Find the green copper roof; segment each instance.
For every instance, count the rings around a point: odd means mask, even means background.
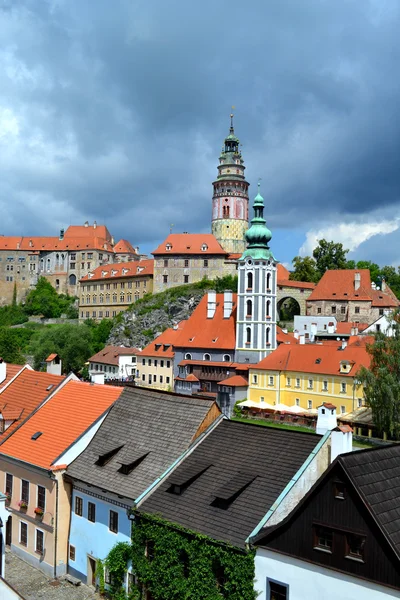
[[[253,209],[254,207],[254,218],[252,219],[250,227],[245,234],[245,236],[247,243],[247,247],[240,260],[250,257],[257,260],[263,259],[266,260],[275,259],[268,245],[272,237],[272,232],[266,227],[266,221],[263,216],[264,206],[264,200],[260,193],[260,183],[258,183],[258,192],[254,200]]]

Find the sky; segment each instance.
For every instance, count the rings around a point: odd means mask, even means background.
[[[235,106],[235,131],[241,141],[252,201],[259,177],[266,206],[265,215],[273,236],[271,246],[277,259],[289,265],[293,256],[310,254],[320,238],[343,243],[351,258],[400,265],[400,41],[400,1],[394,0],[231,0],[192,2],[185,0],[0,0],[0,235],[55,235],[70,224],[105,223],[116,239],[125,238],[144,252],[151,252],[170,232],[210,232],[212,188],[223,138],[228,134],[230,107]]]

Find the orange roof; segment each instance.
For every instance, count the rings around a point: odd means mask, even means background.
[[[337,324],[336,329],[334,333],[337,334],[350,334],[352,329],[354,328],[358,328],[359,333],[360,332],[367,328],[369,324],[365,323],[359,323],[357,324],[349,322],[337,322]]]
[[[104,364],[108,365],[112,365],[119,366],[119,356],[136,355],[140,353],[140,350],[133,348],[128,348],[120,346],[115,346],[109,345],[104,348],[100,351],[87,360],[88,362]]]
[[[279,277],[277,283],[278,287],[288,287],[302,289],[310,289],[314,290],[315,288],[315,284],[310,282],[305,282],[286,279],[281,279],[280,281]]]
[[[228,369],[230,368],[234,368],[235,363],[228,362],[222,361],[206,361],[200,358],[197,360],[193,360],[185,359],[180,362],[178,366],[194,365],[207,367],[208,366],[219,366],[224,367]],[[235,367],[239,370],[239,366]],[[247,368],[244,366],[242,367],[245,369]],[[241,364],[240,367],[241,369]]]
[[[10,420],[19,419],[14,421],[0,437],[0,439],[4,438],[13,432],[20,424],[22,418],[25,418],[35,410],[43,401],[48,396],[53,393],[56,388],[65,378],[64,376],[53,375],[45,372],[37,372],[25,367],[11,383],[0,394],[0,411],[4,418],[9,418]]]
[[[283,280],[288,280],[290,275],[289,271],[283,264],[279,263],[277,265],[277,277],[278,281]]]
[[[132,261],[121,263],[116,263],[99,266],[81,279],[82,282],[93,281],[97,281],[107,279],[128,278],[146,276],[153,276],[154,261],[152,258],[140,261]]]
[[[31,252],[33,254],[37,251],[45,250],[50,251],[58,250],[62,251],[92,250],[103,250],[113,252],[113,247],[110,241],[99,236],[93,236],[91,237],[65,237],[61,240],[57,237],[44,236],[40,237],[34,236],[29,237],[0,236],[0,250],[19,250]]]
[[[224,250],[216,239],[214,235],[210,234],[192,234],[185,233],[181,234],[171,234],[151,253],[154,255],[167,255],[186,254],[209,255],[225,255],[229,254]],[[170,246],[169,250],[166,249]]]
[[[66,230],[64,234],[64,238],[98,237],[103,238],[108,241],[112,243],[112,237],[105,225],[99,225],[95,224],[91,225],[87,224],[82,226],[70,225]]]
[[[7,363],[6,366],[6,375],[5,379],[1,382],[0,383],[0,390],[15,376],[25,367],[22,365],[18,365]]]
[[[51,354],[46,358],[45,362],[50,362],[54,360],[58,355],[59,354],[53,353]]]
[[[213,318],[207,318],[207,310],[208,294],[204,295],[200,302],[188,320],[183,331],[175,343],[175,347],[214,349],[214,348],[230,350],[234,350],[236,334],[235,328],[236,318],[236,306],[237,294],[232,294],[233,308],[231,316],[226,319],[223,316],[224,294],[219,292],[216,296],[216,310]]]
[[[130,242],[124,239],[121,239],[114,247],[114,252],[116,253],[120,253],[127,254],[125,253],[133,254],[137,255],[138,253],[136,249],[134,249]]]
[[[0,446],[1,453],[48,470],[70,446],[99,418],[108,410],[121,394],[124,388],[105,385],[90,384],[78,381],[69,381],[42,406],[11,436]],[[32,436],[38,432],[42,433],[36,440],[32,440]]]
[[[239,253],[233,253],[228,255],[227,260],[231,260],[235,261],[239,259],[241,256],[241,254]]]
[[[181,321],[176,327],[167,329],[146,346],[139,354],[139,356],[147,357],[174,358],[174,347],[175,341],[178,337],[186,325],[187,321]]]
[[[336,300],[367,301],[372,302],[372,306],[393,307],[399,306],[399,302],[395,297],[392,291],[386,286],[386,292],[373,289],[371,285],[370,272],[368,269],[350,269],[346,270],[327,270],[309,297],[308,301],[319,300],[328,300],[332,301]],[[359,289],[355,290],[355,278],[356,274],[360,274],[360,284]]]
[[[297,344],[300,342],[294,337],[293,333],[285,333],[282,329],[282,328],[278,326],[276,327],[277,335],[277,340],[278,344],[287,343],[293,344]]]
[[[234,375],[222,381],[218,382],[218,385],[224,385],[232,387],[247,387],[248,385],[248,381],[243,377],[238,375]]]
[[[188,376],[187,374],[186,381],[193,382],[199,382],[199,379],[193,374],[189,374]]]
[[[335,350],[331,345],[314,344],[298,345],[290,345],[282,344],[278,348],[252,368],[254,369],[280,371],[289,371],[303,373],[313,373],[327,375],[339,375],[345,377],[354,377],[361,366],[369,367],[371,359],[366,349],[365,344],[359,346],[353,345],[348,345],[343,351],[338,344]],[[340,373],[340,365],[341,361],[347,361],[352,364],[351,368],[348,374]]]

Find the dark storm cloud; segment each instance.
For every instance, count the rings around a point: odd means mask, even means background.
[[[127,237],[135,244],[155,244],[166,235],[172,222],[176,231],[208,231],[213,180],[222,140],[228,129],[230,104],[236,104],[236,130],[242,142],[247,174],[252,184],[261,176],[271,227],[312,229],[325,223],[357,221],[382,208],[390,214],[399,214],[400,86],[397,74],[400,57],[400,46],[397,40],[400,18],[397,1],[301,0],[204,1],[200,3],[171,0],[136,1],[72,0],[0,2],[0,90],[0,207],[4,216],[0,233],[54,233],[60,226],[91,220],[104,221],[116,237]]]

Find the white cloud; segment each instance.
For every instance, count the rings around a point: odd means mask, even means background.
[[[333,224],[321,229],[312,229],[306,233],[306,240],[299,250],[299,254],[302,256],[312,255],[312,251],[318,244],[318,240],[324,239],[328,241],[332,241],[342,243],[345,249],[347,249],[351,252],[358,248],[361,244],[376,235],[380,234],[385,235],[396,231],[400,226],[400,216],[390,220],[382,220],[378,222],[363,223],[355,222],[337,224]]]

